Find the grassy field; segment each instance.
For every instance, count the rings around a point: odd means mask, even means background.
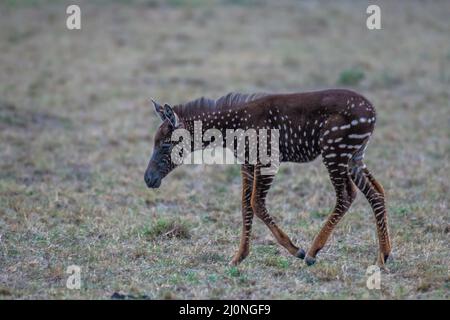
[[[310,299],[318,298],[371,299],[450,299],[450,200],[450,1],[377,1],[382,10],[382,30],[370,31],[366,28],[366,1],[215,1],[198,0],[182,1],[79,1],[82,12],[82,31],[66,30],[66,6],[74,1],[7,1],[0,3],[0,299],[64,298],[109,299],[114,292],[149,298]],[[175,104],[205,95],[214,98],[231,91],[299,91],[342,86],[362,92],[374,103],[378,112],[377,129],[366,154],[367,165],[386,189],[394,258],[388,265],[390,272],[382,273],[381,290],[366,289],[366,268],[375,262],[377,250],[374,217],[361,193],[312,268],[291,256],[276,243],[262,222],[255,220],[251,254],[238,268],[227,266],[238,246],[241,222],[239,166],[183,166],[166,178],[159,190],[148,190],[142,178],[151,152],[153,134],[159,122],[149,103],[149,97]],[[269,194],[267,206],[281,226],[301,247],[306,249],[334,204],[334,192],[321,159],[308,164],[284,164]],[[81,290],[66,289],[66,268],[71,265],[81,266]]]

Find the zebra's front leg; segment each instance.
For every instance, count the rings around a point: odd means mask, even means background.
[[[288,252],[297,257],[303,259],[305,256],[305,251],[294,245],[290,239],[276,224],[266,209],[265,200],[267,193],[272,183],[274,176],[272,175],[262,175],[260,166],[256,166],[255,169],[251,202],[254,214],[263,221],[270,230],[278,242],[280,244],[288,250]]]
[[[231,259],[230,265],[237,265],[248,256],[249,252],[251,232],[253,216],[253,210],[251,206],[251,198],[253,186],[254,165],[241,165],[242,185],[242,214],[243,222],[242,231],[239,248],[232,260]]]

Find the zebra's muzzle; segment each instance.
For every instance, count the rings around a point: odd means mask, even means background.
[[[151,173],[147,173],[146,171],[144,178],[146,184],[148,188],[158,188],[160,187],[162,178],[161,178],[159,174]]]

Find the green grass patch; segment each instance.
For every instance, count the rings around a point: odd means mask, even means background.
[[[240,270],[236,267],[234,266],[230,266],[232,267],[227,268],[225,273],[230,277],[239,277],[241,274]]]
[[[270,256],[265,259],[264,264],[270,267],[275,267],[281,269],[285,269],[289,268],[291,264],[289,260],[283,257],[279,256]]]
[[[154,240],[158,238],[171,238],[190,239],[190,234],[189,229],[186,223],[181,222],[177,220],[173,220],[169,219],[160,218],[155,221],[149,226],[145,226],[140,232],[146,239],[150,240]]]
[[[310,217],[314,219],[322,219],[326,217],[330,214],[329,210],[314,210],[310,212]]]
[[[365,78],[365,74],[363,70],[359,68],[352,68],[344,70],[340,73],[338,80],[338,85],[353,86],[357,85]]]
[[[257,255],[278,255],[279,253],[278,249],[276,246],[268,245],[261,245],[259,246],[255,246],[254,249]]]

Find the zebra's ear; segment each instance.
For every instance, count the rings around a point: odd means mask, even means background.
[[[167,104],[165,104],[164,107],[164,114],[167,120],[169,121],[173,128],[177,128],[179,124],[179,120],[177,115],[176,114],[173,110],[171,106]]]
[[[155,111],[161,119],[163,122],[166,118],[163,106],[162,106],[152,99],[151,100],[153,103],[155,110]]]

